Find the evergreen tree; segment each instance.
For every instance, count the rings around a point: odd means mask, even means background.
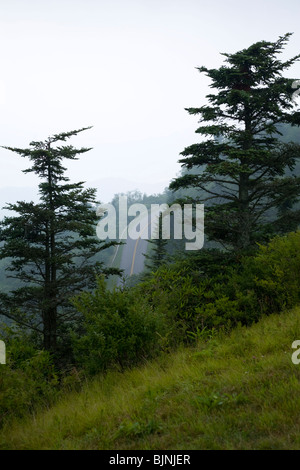
[[[163,238],[162,229],[162,223],[163,215],[161,212],[159,215],[157,227],[158,237],[157,239],[149,240],[147,241],[153,245],[153,247],[150,255],[144,254],[145,257],[148,262],[144,265],[149,269],[153,270],[157,270],[166,260],[167,252],[166,247],[168,240]]]
[[[217,242],[227,249],[236,251],[247,250],[259,240],[265,240],[272,234],[282,230],[289,231],[299,225],[300,211],[292,208],[300,195],[300,178],[291,173],[300,155],[300,145],[292,142],[288,143],[280,142],[279,125],[286,124],[300,126],[300,112],[295,110],[292,98],[294,80],[282,77],[283,71],[299,60],[300,54],[287,61],[280,61],[277,57],[288,41],[291,33],[287,33],[275,42],[262,41],[254,44],[248,48],[233,54],[224,54],[226,64],[217,69],[198,67],[199,72],[204,72],[212,81],[211,87],[216,89],[216,93],[207,95],[208,104],[198,108],[187,108],[190,115],[200,115],[200,123],[205,123],[195,131],[206,138],[202,142],[189,146],[180,154],[185,157],[178,161],[188,170],[201,169],[196,174],[187,173],[173,180],[169,186],[173,191],[182,188],[196,188],[200,191],[198,202],[205,203],[205,232],[209,240]]]
[[[26,149],[3,147],[31,160],[32,164],[24,173],[32,172],[38,175],[41,180],[39,187],[40,199],[38,203],[19,201],[14,204],[9,204],[4,208],[14,212],[12,216],[4,218],[1,223],[0,242],[1,240],[0,259],[10,258],[9,276],[20,281],[20,286],[8,294],[1,293],[0,298],[1,304],[0,313],[22,325],[33,330],[43,337],[43,345],[45,349],[54,352],[58,349],[58,338],[65,342],[65,334],[76,318],[76,313],[70,304],[70,298],[80,291],[94,286],[96,275],[118,273],[118,270],[105,268],[99,258],[99,252],[117,243],[100,241],[96,236],[96,224],[99,219],[96,214],[96,189],[83,189],[83,182],[71,184],[65,174],[65,169],[62,164],[62,160],[77,160],[77,156],[91,150],[87,148],[77,149],[70,145],[58,145],[90,127],[52,136],[43,142],[30,142],[30,147]]]

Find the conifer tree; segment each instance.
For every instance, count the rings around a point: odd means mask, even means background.
[[[152,250],[150,254],[144,254],[147,261],[144,265],[149,269],[156,270],[166,261],[167,251],[167,239],[163,239],[162,226],[163,215],[164,214],[160,213],[158,218],[156,230],[157,230],[157,239],[147,240],[153,245]]]
[[[204,137],[203,141],[185,148],[179,161],[186,170],[201,169],[195,174],[191,171],[173,180],[170,185],[170,189],[195,188],[199,189],[199,198],[196,202],[205,203],[205,233],[209,240],[217,242],[227,249],[239,252],[251,248],[258,240],[266,240],[273,234],[282,230],[289,231],[297,227],[300,221],[300,211],[294,208],[300,194],[300,178],[292,173],[300,154],[300,145],[292,142],[286,143],[280,142],[280,125],[284,124],[300,126],[300,112],[295,110],[293,79],[283,77],[282,73],[300,59],[300,54],[287,61],[280,61],[277,56],[282,52],[291,35],[287,33],[275,42],[259,41],[248,48],[232,54],[224,53],[226,64],[217,69],[197,68],[201,73],[205,73],[212,81],[211,88],[215,89],[215,93],[207,95],[208,103],[201,107],[186,109],[190,114],[200,116],[201,126],[195,132]]]
[[[89,127],[52,136],[44,141],[30,143],[30,147],[24,149],[9,147],[3,147],[31,160],[32,165],[24,173],[34,172],[40,178],[39,191],[40,198],[39,203],[20,201],[14,204],[8,204],[5,208],[14,214],[1,222],[0,240],[1,242],[0,259],[10,258],[11,262],[8,271],[8,276],[16,279],[20,286],[8,293],[0,293],[0,313],[22,325],[35,331],[43,338],[44,349],[54,352],[58,349],[58,338],[63,342],[65,333],[76,317],[76,313],[70,304],[69,299],[83,289],[93,288],[95,281],[95,277],[102,273],[106,275],[118,273],[118,270],[106,268],[99,259],[99,252],[117,243],[100,241],[96,236],[96,224],[99,219],[96,214],[96,189],[84,189],[83,182],[71,183],[65,175],[66,168],[62,164],[62,160],[76,160],[78,156],[90,150],[89,148],[78,148],[63,143]]]

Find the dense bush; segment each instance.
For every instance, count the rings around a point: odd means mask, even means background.
[[[240,285],[247,279],[251,279],[251,287],[254,289],[260,310],[260,314],[269,314],[273,312],[279,312],[284,308],[289,308],[299,303],[300,299],[300,231],[296,232],[292,232],[287,235],[281,237],[277,236],[266,246],[261,245],[256,256],[245,260],[244,265],[243,279],[239,279]]]
[[[152,357],[161,347],[166,330],[166,323],[163,315],[152,310],[151,306],[145,302],[143,297],[137,298],[133,290],[125,290],[115,289],[111,291],[107,290],[104,279],[99,278],[96,289],[92,292],[83,292],[74,299],[74,305],[83,316],[83,335],[73,337],[74,353],[77,362],[88,372],[92,374],[105,370],[109,367],[117,366],[121,368],[127,367],[137,363],[143,359]]]
[[[300,302],[300,231],[281,237],[276,237],[266,246],[259,246],[255,255],[239,259],[214,251],[200,254],[169,266],[165,266],[157,270],[150,279],[136,287],[136,291],[142,293],[155,310],[165,313],[176,327],[173,337],[180,336],[185,340],[195,336],[195,332],[200,332],[204,329],[222,328],[226,330],[230,329],[238,324],[250,324],[257,320],[263,315],[267,315],[293,306]]]
[[[45,351],[39,351],[33,346],[25,335],[12,336],[11,340],[6,340],[7,354],[7,363],[0,366],[0,426],[7,418],[16,417],[20,417],[34,411],[40,406],[49,405],[54,402],[57,397],[59,388],[58,385],[59,379],[51,357],[49,353]]]

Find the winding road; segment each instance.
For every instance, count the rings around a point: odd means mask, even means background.
[[[121,250],[121,259],[118,267],[123,270],[123,277],[127,278],[134,274],[138,274],[142,272],[144,268],[145,260],[144,254],[146,254],[147,250],[148,239],[144,238],[146,237],[148,238],[149,227],[150,223],[150,217],[144,219],[140,222],[140,226],[139,231],[140,235],[137,239],[133,239],[128,236],[126,240],[122,240],[125,245],[117,246],[116,251],[113,258],[112,263],[113,264],[118,254],[118,251]],[[122,284],[122,280],[120,277],[117,282],[117,286],[118,285]],[[125,230],[124,230],[120,238],[124,237]]]

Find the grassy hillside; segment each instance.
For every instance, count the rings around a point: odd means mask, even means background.
[[[300,449],[300,365],[293,364],[291,360],[293,341],[300,339],[300,307],[292,311],[278,315],[272,315],[253,326],[235,329],[230,336],[213,338],[193,348],[185,348],[138,368],[123,373],[111,372],[88,383],[81,392],[68,394],[56,405],[25,420],[13,422],[0,432],[0,449],[151,449],[157,450],[178,449],[184,450],[199,449]]]

